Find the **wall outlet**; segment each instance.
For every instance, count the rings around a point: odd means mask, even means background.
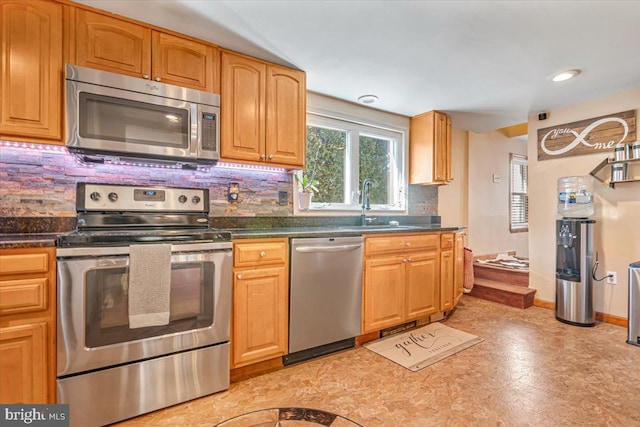
[[[612,271],[607,271],[607,284],[616,285],[617,283],[617,273]]]
[[[229,184],[228,193],[228,202],[235,203],[233,202],[238,202],[239,196],[239,184],[237,183],[231,183]]]
[[[289,201],[288,192],[286,191],[279,191],[278,194],[278,203],[280,206],[284,206],[288,205],[288,199]]]

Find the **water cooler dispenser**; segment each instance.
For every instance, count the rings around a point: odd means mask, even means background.
[[[593,326],[595,322],[595,304],[592,273],[593,265],[593,228],[595,221],[587,219],[565,218],[556,221],[557,242],[556,249],[556,319],[573,325],[586,326]]]
[[[587,218],[594,213],[593,198],[593,191],[591,177],[575,176],[577,177],[563,177],[558,180],[558,212],[563,218],[556,221],[556,318],[563,322],[580,326],[595,326],[595,303],[592,271],[594,262],[593,257],[593,230],[595,221]]]

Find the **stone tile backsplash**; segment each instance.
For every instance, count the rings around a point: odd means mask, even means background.
[[[132,166],[110,165],[85,165],[80,163],[62,147],[31,144],[26,144],[27,148],[16,148],[5,145],[7,141],[0,141],[0,217],[22,217],[75,216],[75,195],[77,182],[89,182],[119,184],[155,185],[183,187],[206,188],[210,189],[210,213],[212,217],[231,216],[289,216],[293,215],[292,196],[292,175],[284,173],[214,167],[209,171],[189,171]],[[437,186],[409,186],[409,215],[437,215]],[[227,199],[228,187],[231,182],[239,183],[240,190],[238,203],[229,203]],[[281,190],[287,192],[289,203],[283,207],[278,204],[278,194]]]

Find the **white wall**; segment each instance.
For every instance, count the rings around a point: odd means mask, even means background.
[[[453,128],[452,131],[452,173],[453,181],[446,185],[439,186],[438,191],[438,213],[441,217],[441,222],[443,226],[466,226],[468,223],[468,187],[469,189],[468,169],[469,132]]]
[[[587,175],[601,161],[613,153],[605,153],[537,161],[537,129],[640,108],[640,87],[628,91],[556,110],[551,110],[547,121],[537,121],[537,114],[529,117],[528,153],[529,159],[529,231],[530,287],[538,289],[536,298],[550,302],[555,302],[555,227],[557,199],[556,191],[557,179],[562,176]],[[606,271],[616,271],[618,276],[618,285],[607,285],[602,282],[596,282],[596,311],[625,318],[627,318],[628,264],[640,260],[640,182],[621,184],[611,189],[594,180],[595,215],[591,218],[597,221],[594,232],[595,242],[594,248],[599,254],[600,265],[597,276],[604,276]],[[640,110],[635,115],[640,118]]]
[[[468,234],[469,238],[468,245],[474,252],[474,256],[515,250],[517,255],[525,257],[529,256],[528,238],[529,232],[511,233],[509,229],[509,180],[510,176],[509,159],[509,153],[527,155],[527,140],[511,139],[496,131],[479,134],[469,131],[468,170]],[[500,176],[500,183],[493,182],[493,174]]]

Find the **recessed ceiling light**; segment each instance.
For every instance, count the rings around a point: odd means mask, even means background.
[[[581,70],[577,69],[571,69],[573,70],[568,70],[560,72],[556,74],[551,77],[551,80],[555,82],[560,82],[568,80],[576,76],[581,73]]]
[[[378,101],[378,97],[375,95],[363,95],[358,98],[358,101],[364,104],[370,104],[374,103]]]

